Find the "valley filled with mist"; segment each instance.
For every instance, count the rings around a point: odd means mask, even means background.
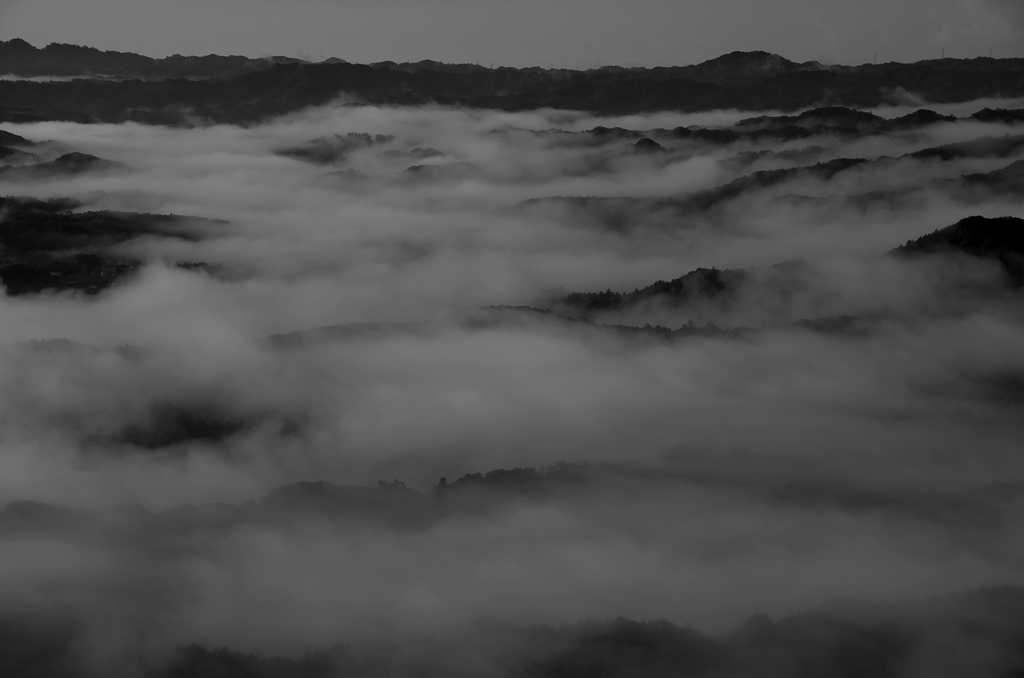
[[[144,60],[115,55],[65,58],[10,41],[0,100],[0,602],[0,674],[16,676],[563,676],[1024,676],[1024,158],[1024,65],[1017,59],[848,67],[796,64],[765,53],[737,53],[675,73],[573,72],[264,60]]]

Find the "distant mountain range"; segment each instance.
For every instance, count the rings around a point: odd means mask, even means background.
[[[128,52],[102,51],[95,48],[70,44],[52,43],[40,49],[21,39],[16,38],[6,42],[0,40],[0,73],[26,78],[62,78],[66,77],[150,79],[231,77],[267,68],[277,63],[306,63],[301,60],[282,56],[255,58],[216,55],[196,56],[175,55],[158,59]]]
[[[469,64],[445,64],[437,62],[353,64],[334,58],[316,64],[286,57],[250,58],[238,56],[167,57],[162,59],[55,43],[40,50],[17,38],[0,44],[0,72],[19,78],[0,81],[0,121],[71,120],[85,122],[133,121],[158,124],[190,124],[200,121],[247,124],[344,97],[372,104],[406,105],[435,104],[516,111],[548,107],[615,115],[657,110],[696,111],[721,109],[794,111],[814,106],[871,107],[887,103],[930,102],[961,102],[979,98],[1024,96],[1024,59],[951,59],[852,66],[826,66],[816,62],[797,63],[766,52],[734,52],[696,65],[648,68],[605,67],[587,70],[500,67],[495,69]],[[41,83],[23,78],[59,78]]]

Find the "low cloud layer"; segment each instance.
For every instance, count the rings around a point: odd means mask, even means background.
[[[0,176],[0,195],[77,199],[76,209],[186,215],[192,238],[168,238],[155,232],[109,245],[104,252],[144,264],[105,290],[51,291],[0,298],[0,503],[12,502],[0,517],[0,597],[12,610],[59,611],[87,626],[79,651],[98,672],[132,672],[125,659],[187,642],[293,655],[343,639],[457,628],[478,617],[553,624],[621,615],[725,631],[756,611],[783,616],[835,596],[924,596],[996,583],[1019,583],[1020,554],[1008,536],[1020,527],[1019,497],[1024,313],[999,261],[967,256],[893,257],[888,250],[970,215],[1024,217],[1020,185],[964,181],[1024,159],[1024,147],[911,155],[957,142],[1024,135],[1021,124],[963,119],[871,134],[828,131],[725,141],[672,130],[694,126],[726,130],[748,114],[653,115],[601,120],[565,111],[507,113],[339,106],[315,109],[257,127],[40,124],[5,125],[6,132],[123,164],[115,170]],[[711,267],[748,270],[750,280],[726,303],[709,296],[572,318],[521,309],[474,311],[482,306],[546,306],[570,292],[628,291]],[[373,487],[399,479],[421,494],[379,489],[410,522],[351,511],[300,512],[274,505],[256,520],[236,509],[301,480]],[[584,479],[537,495],[491,488],[462,507],[437,509],[436,483],[498,468],[547,467],[590,462]],[[606,326],[685,325],[737,331],[673,337]],[[934,109],[962,117],[992,103]],[[842,326],[798,323],[836,316],[856,317]],[[835,173],[815,164],[862,158]],[[333,326],[331,330],[267,339],[272,335]]]

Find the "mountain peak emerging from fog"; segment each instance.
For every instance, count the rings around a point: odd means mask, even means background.
[[[946,250],[959,250],[979,256],[991,256],[1004,253],[1024,254],[1024,219],[1009,217],[988,218],[980,216],[971,216],[900,246],[895,251],[904,253],[919,252],[931,253]]]
[[[1000,262],[1012,282],[1016,285],[1024,284],[1024,219],[1012,217],[986,218],[981,216],[972,216],[961,220],[955,224],[939,229],[896,248],[893,253],[904,255],[913,255],[960,252],[974,256],[992,258]]]
[[[735,51],[701,63],[693,67],[705,80],[762,77],[770,77],[792,72],[826,70],[821,64],[813,61],[802,63],[793,62],[779,55],[761,51],[744,52]]]

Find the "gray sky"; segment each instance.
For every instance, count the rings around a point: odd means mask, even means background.
[[[670,65],[698,62],[734,50],[766,50],[800,61],[814,59],[829,63],[863,63],[872,59],[910,61],[941,56],[968,57],[984,55],[1024,57],[1024,0],[695,0],[327,0],[0,0],[0,39],[20,37],[40,47],[51,42],[68,42],[150,55],[223,53],[298,56],[315,59],[337,56],[355,62],[421,60],[550,66],[589,67],[612,63],[626,65]]]

